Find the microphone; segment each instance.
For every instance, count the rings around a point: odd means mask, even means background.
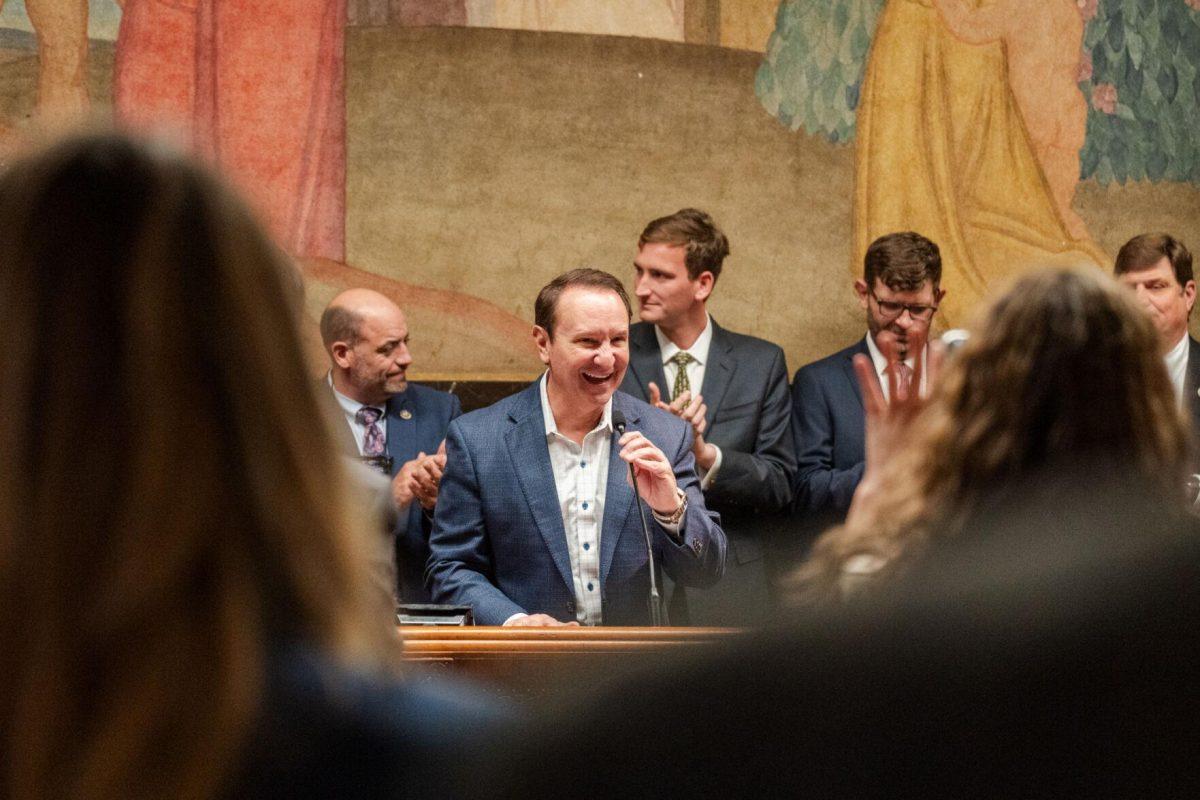
[[[638,489],[637,479],[634,464],[628,464],[630,477],[633,487],[647,550],[650,581],[649,606],[651,621],[651,625],[658,627],[665,625],[666,621],[657,582],[657,573],[650,531],[646,520],[645,511]],[[626,432],[626,421],[623,412],[613,407],[611,414],[611,422],[618,438]]]

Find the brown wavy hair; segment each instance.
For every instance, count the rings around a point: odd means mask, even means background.
[[[881,470],[878,495],[817,541],[810,558],[792,578],[793,599],[802,604],[835,600],[840,597],[839,579],[849,558],[868,554],[885,565],[869,584],[876,586],[905,571],[935,538],[959,535],[966,520],[990,492],[1058,463],[1120,464],[1137,478],[1181,499],[1189,454],[1186,424],[1160,356],[1154,328],[1121,287],[1097,270],[1041,270],[1026,276],[992,304],[970,338],[947,366],[928,404],[914,420],[903,448]]]
[[[16,162],[0,176],[0,563],[0,794],[4,798],[199,798],[215,795],[234,772],[259,708],[267,657],[274,643],[305,642],[344,662],[383,665],[392,630],[376,605],[330,439],[303,361],[298,326],[302,288],[295,268],[271,245],[242,203],[186,158],[109,133],[77,136]]]

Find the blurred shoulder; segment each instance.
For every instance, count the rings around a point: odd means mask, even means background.
[[[437,782],[438,773],[467,758],[488,739],[517,719],[514,709],[466,685],[421,679],[402,681],[379,673],[351,668],[310,647],[290,646],[270,655],[267,666],[266,687],[259,719],[232,796],[277,797],[401,797],[426,781]]]

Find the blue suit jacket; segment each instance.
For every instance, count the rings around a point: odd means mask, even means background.
[[[809,534],[813,534],[843,520],[864,470],[865,448],[865,408],[852,361],[855,354],[869,354],[864,338],[852,346],[803,367],[795,373],[792,389],[792,426],[798,465],[794,487],[795,508]]]
[[[458,396],[409,382],[407,390],[390,398],[386,404],[386,449],[393,462],[389,475],[394,476],[405,463],[415,458],[419,452],[434,454],[446,436],[450,422],[463,413]],[[394,528],[398,595],[402,601],[413,603],[429,602],[429,595],[424,584],[423,573],[429,554],[428,538],[431,526],[419,503],[414,501],[406,512],[399,515]],[[342,449],[349,455],[358,456],[359,450],[350,427],[343,424],[339,429],[345,431]]]
[[[448,461],[441,485],[430,544],[432,553],[426,575],[435,602],[470,604],[480,625],[500,625],[515,613],[544,613],[566,622],[577,618],[568,547],[548,450],[538,384],[489,407],[460,417],[451,424],[447,442]],[[646,510],[657,561],[676,581],[690,585],[711,585],[723,572],[726,543],[715,513],[707,511],[694,470],[690,426],[673,416],[617,391],[612,402],[626,417],[628,430],[640,430],[672,460],[678,485],[688,494],[689,506],[677,545]],[[649,572],[645,541],[634,491],[627,481],[628,467],[614,449],[609,464],[601,538],[600,586],[604,624],[637,625],[649,623]]]

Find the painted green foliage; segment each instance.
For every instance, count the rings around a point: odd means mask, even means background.
[[[1096,11],[1085,32],[1085,57],[1080,76],[1087,78],[1080,85],[1089,100],[1088,136],[1080,157],[1083,177],[1095,176],[1102,183],[1149,179],[1200,183],[1200,0],[1085,0],[1084,15]]]
[[[1081,154],[1082,178],[1094,177],[1103,183],[1143,179],[1200,182],[1200,0],[1075,0],[1086,23],[1079,84],[1089,104],[1088,136]],[[862,75],[876,18],[885,0],[783,0],[777,13],[776,26],[756,78],[756,93],[765,108],[789,128],[823,136],[835,143],[852,141]]]
[[[765,58],[756,76],[756,94],[767,110],[792,130],[802,128],[811,134],[822,134],[835,143],[852,140],[862,75],[876,20],[884,0],[784,0],[778,9],[775,30],[768,43]]]

